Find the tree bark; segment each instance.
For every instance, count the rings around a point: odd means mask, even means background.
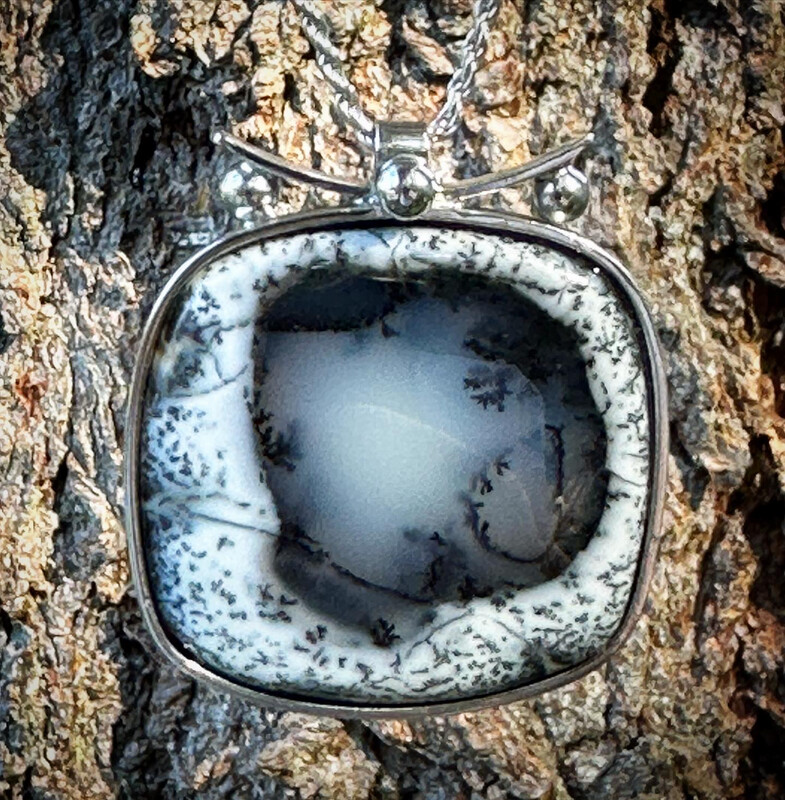
[[[504,5],[454,153],[439,153],[439,169],[463,175],[514,165],[591,128],[597,143],[586,165],[594,187],[589,212],[574,226],[619,253],[649,299],[664,347],[670,386],[672,447],[666,519],[650,599],[632,637],[607,666],[558,691],[494,710],[415,722],[349,723],[262,710],[197,686],[154,658],[129,582],[121,508],[123,414],[136,340],[157,291],[188,248],[229,226],[228,211],[214,201],[227,159],[210,146],[210,133],[229,128],[299,162],[350,175],[365,167],[357,149],[331,118],[328,95],[292,9],[279,0],[7,0],[0,8],[0,360],[3,378],[0,423],[0,796],[7,798],[420,798],[685,799],[785,797],[785,173],[783,90],[785,86],[785,10],[780,0],[534,0]],[[429,119],[439,105],[469,19],[470,0],[341,0],[328,8],[364,105],[376,117]],[[258,214],[280,214],[333,198],[272,182]],[[498,202],[527,211],[528,191],[508,190]]]

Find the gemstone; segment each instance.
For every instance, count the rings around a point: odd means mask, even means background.
[[[274,695],[361,706],[433,703],[490,695],[555,675],[594,656],[613,639],[631,600],[646,531],[652,461],[650,394],[639,327],[623,295],[591,262],[546,243],[479,232],[420,226],[308,232],[243,244],[203,264],[171,296],[147,378],[141,422],[139,471],[142,541],[155,611],[176,648],[231,681]]]

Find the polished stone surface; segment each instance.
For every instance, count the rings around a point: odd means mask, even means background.
[[[485,235],[426,228],[321,233],[254,245],[216,262],[196,277],[179,302],[151,372],[144,422],[143,509],[153,591],[167,628],[201,661],[254,686],[329,700],[382,703],[436,701],[503,690],[577,663],[600,649],[620,623],[633,584],[645,521],[649,456],[647,395],[632,323],[601,275],[553,249]]]
[[[435,601],[488,595],[498,588],[531,586],[559,573],[588,539],[602,511],[606,488],[604,427],[592,401],[575,337],[512,289],[456,278],[440,286],[343,277],[322,273],[286,293],[261,322],[257,345],[257,386],[254,414],[260,434],[267,478],[282,525],[282,543],[274,567],[301,600],[333,618],[358,625],[373,639],[382,620],[400,635],[414,635]]]

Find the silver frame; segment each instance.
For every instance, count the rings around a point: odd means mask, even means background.
[[[218,690],[269,707],[344,718],[395,718],[458,713],[517,701],[556,688],[580,678],[604,663],[625,641],[642,613],[656,556],[665,495],[668,446],[667,385],[657,337],[647,309],[626,267],[613,255],[585,237],[550,224],[506,213],[481,210],[433,210],[406,223],[395,219],[372,207],[364,206],[321,210],[288,216],[253,229],[228,235],[194,254],[180,266],[157,297],[144,328],[129,393],[125,449],[125,513],[131,569],[142,616],[156,646],[178,669]],[[634,587],[621,624],[600,653],[575,666],[525,686],[466,699],[407,705],[354,705],[314,701],[265,692],[225,676],[205,666],[185,652],[182,644],[168,634],[159,616],[151,590],[143,546],[139,486],[139,456],[144,395],[158,337],[173,298],[197,271],[223,256],[263,240],[325,229],[378,226],[407,227],[423,225],[441,225],[544,242],[586,258],[601,268],[621,297],[628,303],[641,333],[651,416],[650,438],[652,455],[646,524]]]

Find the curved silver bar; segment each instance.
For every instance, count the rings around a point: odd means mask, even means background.
[[[582,137],[571,141],[520,166],[498,172],[490,173],[444,185],[441,190],[449,198],[459,198],[476,196],[492,192],[515,185],[568,165],[588,146],[593,142],[594,137],[591,132]]]
[[[215,145],[225,145],[234,151],[259,164],[274,174],[287,179],[310,184],[329,190],[345,194],[362,195],[370,192],[368,184],[346,178],[335,177],[314,169],[294,164],[270,152],[249,143],[229,133],[220,132],[213,135],[212,140]]]

